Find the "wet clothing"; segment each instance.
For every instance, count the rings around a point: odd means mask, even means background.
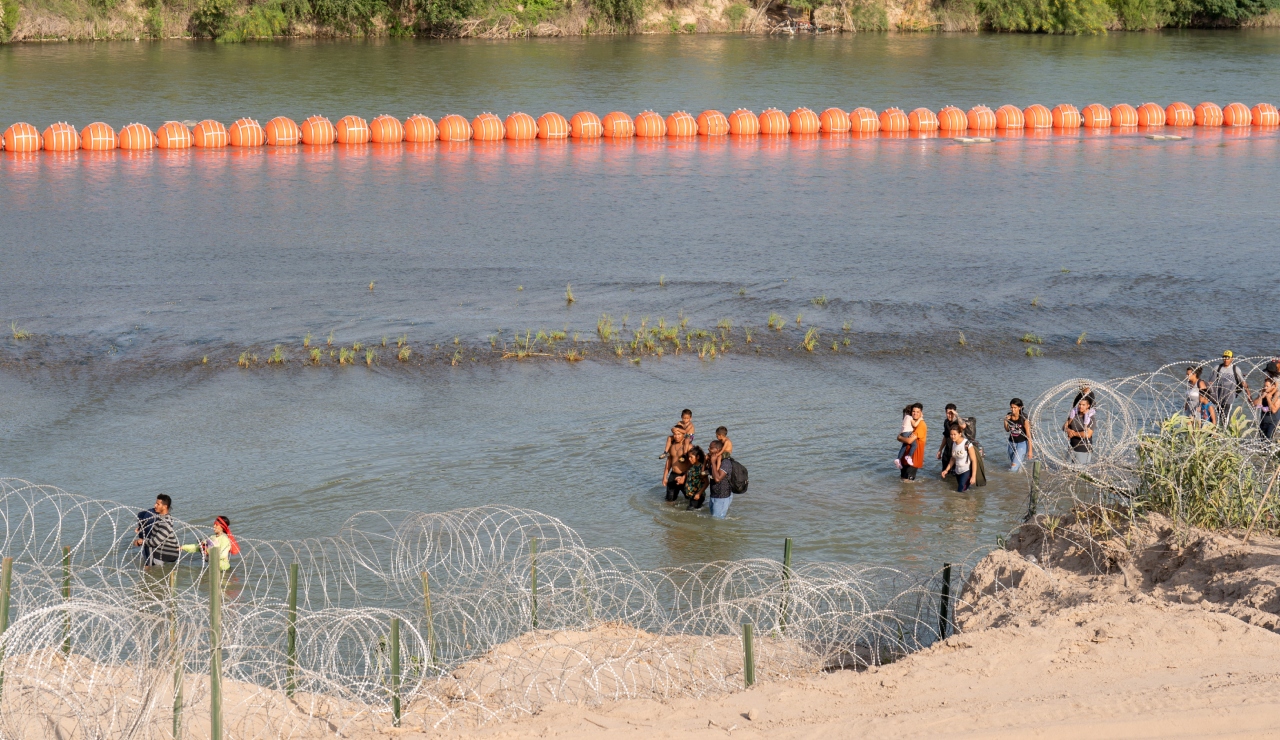
[[[179,545],[170,515],[153,514],[144,528],[146,534],[142,536],[144,552],[148,555],[143,561],[144,566],[160,565],[177,561],[179,554]]]
[[[924,452],[927,442],[927,424],[922,418],[915,427],[916,441],[913,445],[914,449],[909,457],[905,459],[900,475],[903,480],[915,480],[917,470],[923,467],[924,461]]]
[[[665,501],[670,502],[677,501],[681,493],[687,494],[687,475],[685,484],[676,482],[681,475],[673,469],[668,472],[666,484],[666,492]]]
[[[1010,414],[1006,419],[1009,434],[1008,441],[1012,443],[1026,442],[1028,439],[1027,430],[1027,416],[1021,415],[1016,421]]]
[[[1200,392],[1201,382],[1197,380],[1188,383],[1187,396],[1184,406],[1184,413],[1195,418],[1200,404]]]
[[[703,468],[702,464],[696,464],[691,466],[685,474],[686,479],[684,492],[687,497],[694,498],[698,498],[705,484],[703,480]],[[701,500],[698,500],[698,506],[701,506]]]
[[[215,546],[219,547],[220,570],[225,571],[230,570],[230,556],[233,550],[230,538],[222,533],[218,533],[209,540],[199,544],[181,545],[181,551],[192,553],[199,551],[203,553],[206,560],[210,548]]]
[[[1219,423],[1225,423],[1230,415],[1230,408],[1235,402],[1237,395],[1244,389],[1244,378],[1239,366],[1233,363],[1230,367],[1220,363],[1215,370],[1215,376],[1210,386],[1213,392],[1212,397],[1221,411],[1219,415]]]
[[[727,498],[731,496],[732,492],[730,486],[730,475],[732,471],[732,465],[729,457],[723,457],[720,462],[720,470],[724,474],[722,479],[718,482],[711,478],[710,494],[710,498],[714,499]]]
[[[952,444],[952,458],[954,462],[953,470],[958,474],[969,472],[971,470],[972,462],[969,452],[969,444],[967,440],[962,440],[961,442]]]

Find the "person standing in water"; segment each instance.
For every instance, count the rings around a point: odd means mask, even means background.
[[[709,503],[711,514],[714,518],[726,518],[731,504],[733,495],[730,486],[730,474],[732,470],[732,464],[728,457],[723,456],[723,444],[718,440],[713,440],[708,447],[710,458],[712,462],[710,473],[710,490]]]
[[[950,432],[950,442],[952,449],[949,464],[942,470],[941,477],[944,481],[954,469],[957,481],[957,492],[967,492],[973,480],[977,454],[973,445],[959,428],[953,428]]]
[[[1222,356],[1222,363],[1218,365],[1211,386],[1213,390],[1213,400],[1218,409],[1218,423],[1225,425],[1230,418],[1231,408],[1235,402],[1238,394],[1243,393],[1248,399],[1250,391],[1247,381],[1238,365],[1234,365],[1234,356],[1232,350],[1225,350]]]
[[[959,415],[957,407],[954,403],[948,403],[945,407],[945,416],[943,424],[942,441],[939,449],[935,457],[942,462],[943,468],[949,464],[951,451],[950,432],[952,428],[959,428],[970,441],[976,442],[974,430],[968,424],[964,418]]]
[[[1259,429],[1263,437],[1269,440],[1273,439],[1277,423],[1277,414],[1280,410],[1280,392],[1278,388],[1276,379],[1269,376],[1263,380],[1263,387],[1256,399],[1250,398],[1249,400],[1259,412]]]
[[[1010,403],[1010,412],[1004,419],[1004,427],[1008,435],[1008,453],[1011,465],[1010,472],[1018,472],[1026,460],[1031,458],[1034,454],[1030,420],[1025,415],[1023,401],[1019,398],[1013,398]]]
[[[1093,445],[1094,427],[1094,413],[1089,395],[1083,393],[1077,406],[1071,413],[1063,428],[1068,438],[1073,462],[1078,465],[1089,465],[1091,461],[1091,453]]]
[[[924,462],[924,450],[927,443],[927,425],[923,419],[923,407],[921,403],[917,402],[911,405],[911,418],[914,423],[914,428],[911,434],[904,436],[899,434],[898,441],[909,446],[914,445],[914,451],[909,460],[905,460],[900,473],[900,479],[914,481],[918,470],[922,467]]]
[[[668,439],[667,450],[665,457],[662,485],[667,487],[668,501],[676,500],[672,496],[671,490],[675,467],[685,465],[684,457],[692,446],[690,440],[682,426],[678,425],[671,429],[671,434]]]
[[[154,513],[139,528],[139,537],[132,542],[133,546],[143,548],[144,557],[142,561],[143,567],[162,566],[174,563],[178,560],[179,553],[178,542],[170,513],[173,499],[166,494],[159,494],[155,500]]]
[[[230,569],[230,556],[239,554],[240,550],[237,542],[230,530],[229,518],[223,516],[217,516],[214,522],[213,535],[210,539],[198,544],[183,545],[180,550],[190,553],[200,551],[205,559],[208,559],[210,549],[216,546],[219,550],[219,567],[222,572]]]

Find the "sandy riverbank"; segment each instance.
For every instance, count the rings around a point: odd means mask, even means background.
[[[1069,522],[1051,540],[1029,527],[1013,536],[1009,550],[997,551],[982,561],[967,585],[957,619],[962,633],[897,663],[864,672],[841,671],[786,683],[773,683],[715,700],[625,701],[590,708],[555,704],[524,720],[443,731],[443,737],[592,737],[622,733],[637,737],[736,736],[782,738],[847,736],[870,737],[1027,737],[1055,738],[1280,737],[1280,634],[1274,632],[1280,562],[1280,542],[1266,537],[1244,544],[1239,538],[1199,533],[1183,538],[1158,520],[1133,534],[1128,556],[1119,556],[1106,544],[1083,547],[1072,540]],[[1089,564],[1100,558],[1110,574],[1094,575]],[[421,733],[408,728],[391,733],[413,738]]]

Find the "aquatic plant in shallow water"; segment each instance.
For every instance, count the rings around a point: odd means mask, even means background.
[[[28,339],[32,336],[30,332],[19,327],[15,321],[12,321],[10,327],[11,333],[14,339],[19,341]]]
[[[802,344],[806,351],[812,352],[818,341],[819,337],[819,333],[816,327],[811,327],[806,333],[802,341]]]

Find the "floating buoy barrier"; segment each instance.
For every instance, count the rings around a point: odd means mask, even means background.
[[[1082,124],[1082,117],[1080,112],[1074,105],[1068,104],[1059,104],[1052,109],[1051,114],[1051,121],[1053,128],[1058,129],[1070,130],[1080,128]]]
[[[1110,111],[1112,126],[1113,128],[1128,127],[1134,127],[1138,125],[1138,116],[1137,111],[1133,106],[1123,103],[1111,107]]]
[[[803,135],[812,134],[820,133],[820,122],[817,114],[812,110],[806,107],[801,107],[794,110],[788,117],[791,133]]]
[[[156,148],[158,143],[156,135],[149,127],[141,123],[131,123],[122,128],[119,135],[119,148],[127,150],[148,150]]]
[[[583,111],[573,115],[569,122],[570,128],[570,137],[577,139],[593,139],[600,138],[603,134],[603,126],[600,118],[591,112]]]
[[[995,113],[996,123],[996,129],[1001,130],[1016,130],[1025,128],[1025,117],[1023,111],[1015,105],[1003,105],[998,108]]]
[[[570,124],[560,113],[548,112],[539,117],[537,121],[537,137],[543,139],[563,139],[568,138],[570,131]]]
[[[379,144],[394,144],[403,142],[405,138],[405,126],[394,116],[384,114],[375,117],[369,124],[370,143]]]
[[[108,124],[101,122],[95,122],[85,127],[81,132],[80,148],[91,151],[100,151],[113,150],[118,147],[118,139],[116,133]]]
[[[192,128],[192,145],[199,148],[220,148],[228,146],[229,142],[228,130],[220,122],[213,120],[203,120]]]
[[[1100,135],[1110,130],[1201,127],[1280,128],[1280,112],[1274,104],[1231,102],[1223,108],[1208,100],[1193,107],[1181,100],[1162,107],[1157,103],[1103,105],[1095,102],[1078,109],[1071,104],[1016,106],[1008,103],[995,110],[979,104],[966,111],[949,104],[936,113],[924,106],[909,112],[893,106],[879,113],[868,107],[824,109],[821,114],[802,106],[787,114],[774,107],[757,114],[746,108],[737,109],[727,116],[711,108],[696,117],[681,109],[665,117],[652,110],[643,110],[633,119],[623,111],[612,111],[602,118],[587,110],[568,118],[550,111],[537,118],[515,111],[504,119],[485,111],[471,120],[450,113],[437,121],[418,113],[403,121],[386,113],[368,121],[357,115],[345,115],[335,124],[322,114],[309,117],[300,125],[284,115],[273,118],[264,125],[244,117],[227,126],[216,120],[166,122],[154,131],[143,123],[130,123],[116,132],[108,123],[97,121],[79,131],[68,122],[56,122],[42,131],[23,121],[9,125],[0,137],[0,150],[13,153],[90,151],[243,147],[271,147],[382,144],[551,139],[702,137],[774,135],[889,136],[896,138],[927,138],[938,131],[961,143],[981,143],[991,139],[966,134],[1001,131],[1002,136],[1043,138],[1067,134],[1082,127]],[[1156,141],[1181,140],[1183,136],[1151,134],[1145,137]]]
[[[994,111],[985,105],[978,105],[970,109],[966,115],[969,130],[980,131],[994,131],[996,128],[996,116]]]
[[[746,136],[755,136],[760,134],[760,122],[758,117],[751,111],[747,109],[736,109],[728,118],[729,132],[731,135]]]
[[[42,134],[43,148],[47,151],[65,152],[78,150],[80,146],[80,137],[74,126],[64,122],[60,122],[50,125]]]
[[[965,112],[959,108],[954,106],[945,106],[938,112],[937,117],[940,130],[945,132],[954,133],[964,133],[968,127],[968,118]]]
[[[851,129],[852,125],[850,117],[843,109],[837,108],[828,108],[819,115],[820,129],[821,133],[843,133],[847,132]]]
[[[416,114],[409,117],[404,123],[404,141],[412,143],[431,142],[440,139],[439,128],[433,119],[421,114]]]
[[[633,119],[623,111],[614,111],[607,114],[601,121],[603,136],[610,138],[630,138],[635,136],[635,128]],[[668,135],[672,135],[670,123],[668,125]]]
[[[1195,114],[1193,109],[1186,102],[1173,102],[1165,108],[1166,125],[1176,127],[1189,127],[1195,125]]]
[[[371,131],[367,122],[363,117],[349,115],[342,118],[334,125],[335,141],[340,144],[354,145],[367,144],[371,139]]]
[[[504,122],[504,128],[506,132],[506,138],[513,140],[532,140],[538,137],[538,124],[531,115],[521,112],[516,112],[509,115]]]
[[[760,133],[766,135],[784,135],[790,133],[790,121],[786,114],[780,110],[775,108],[770,108],[765,110],[760,114],[759,119]]]
[[[1248,126],[1252,124],[1252,114],[1249,108],[1243,104],[1238,102],[1233,102],[1222,109],[1223,125],[1229,127],[1244,126]]]
[[[685,111],[677,111],[668,116],[665,122],[666,135],[670,137],[693,137],[697,136],[698,130],[697,121],[692,115]]]
[[[729,132],[729,126],[727,118],[720,111],[712,109],[704,111],[699,115],[696,122],[698,135],[708,137],[726,136]]]
[[[877,133],[880,131],[880,122],[878,114],[872,109],[867,107],[858,107],[850,112],[851,132],[855,134],[862,135]]]
[[[498,141],[506,138],[506,132],[502,119],[490,112],[484,112],[471,121],[472,138],[478,141]]]

